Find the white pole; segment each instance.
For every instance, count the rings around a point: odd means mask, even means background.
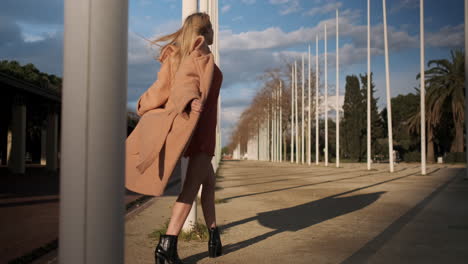
[[[194,199],[191,209],[183,225],[182,230],[188,232],[192,230],[195,226],[197,217],[197,199]],[[197,0],[182,0],[182,25],[186,18],[190,15],[197,12]],[[189,161],[189,158],[181,157],[180,161],[181,171],[181,190],[183,186],[185,181]],[[200,187],[198,191],[198,196],[202,195],[200,191],[202,187]]]
[[[280,132],[280,151],[279,149],[280,155],[280,161],[281,163],[283,159],[282,152],[283,147],[282,136],[282,82],[280,79],[280,93],[279,97],[280,105],[279,103],[280,109],[280,118],[279,122]]]
[[[276,120],[277,126],[277,160],[279,163],[280,159],[280,124],[280,117],[279,113],[280,109],[279,88],[279,86],[277,90],[276,89],[277,101],[276,99],[277,105],[277,122]]]
[[[273,109],[274,102],[272,96],[273,98],[273,93],[270,97],[271,105],[270,103],[271,119],[271,132],[270,130],[271,136],[271,142],[270,157],[270,161],[274,162],[274,139],[275,141],[274,132],[274,107]]]
[[[297,97],[297,90],[298,86],[297,81],[298,80],[297,75],[297,63],[295,60],[295,99],[294,97],[295,105],[295,129],[296,141],[295,139],[296,147],[296,163],[299,163],[299,149],[298,122],[298,116]]]
[[[208,14],[210,14],[209,5],[209,1],[211,0],[199,0],[199,10],[200,12],[204,12]]]
[[[301,145],[301,161],[302,165],[304,162],[304,158],[305,146],[304,141],[305,133],[304,127],[305,123],[304,116],[304,98],[305,80],[305,76],[304,57],[304,53],[302,56],[302,120]]]
[[[275,91],[275,159],[278,163],[279,157],[279,151],[278,153],[279,147],[278,141],[279,135],[278,131],[279,123],[279,117],[278,100],[278,96],[279,98],[278,88],[276,88]]]
[[[271,119],[271,135],[272,135],[271,139],[272,149],[271,147],[272,153],[271,158],[272,156],[272,161],[275,162],[276,160],[276,125],[275,121],[276,117],[275,104],[275,90],[274,88],[271,94],[271,114],[272,112]]]
[[[324,105],[325,111],[325,159],[325,166],[328,166],[328,85],[327,64],[327,28],[325,23],[324,35],[325,41],[325,68],[325,101]]]
[[[367,16],[368,16],[367,39],[367,169],[370,170],[371,168],[371,70],[370,37],[370,0],[368,0]]]
[[[291,163],[294,162],[294,68],[292,64],[291,71],[291,132],[290,149],[290,153]]]
[[[308,144],[307,154],[308,160],[308,164],[311,165],[311,54],[310,45],[309,43],[308,50],[308,134],[307,132]]]
[[[83,263],[124,263],[124,231],[125,159],[127,80],[128,1],[104,0],[100,1],[84,0],[80,1],[64,0],[64,33],[63,96],[61,124],[62,135],[60,168],[62,172],[60,181],[59,262],[72,264]]]
[[[315,160],[317,166],[319,163],[319,64],[318,55],[319,57],[318,50],[318,35],[316,35],[316,55],[315,59],[316,65],[316,71],[315,78],[316,76],[315,89],[316,90],[315,97],[315,106],[316,110],[315,112],[316,132],[316,156]]]
[[[385,53],[386,80],[386,84],[387,106],[387,112],[388,134],[389,157],[390,172],[394,172],[393,147],[392,127],[391,104],[390,81],[389,70],[389,66],[388,43],[387,23],[386,12],[386,0],[383,0],[383,8],[384,30]]]
[[[420,53],[421,51],[420,60],[421,71],[420,82],[421,86],[420,88],[421,120],[421,174],[426,176],[426,132],[425,123],[426,119],[425,114],[425,67],[424,63],[425,63],[424,26],[424,0],[420,0]]]
[[[340,141],[339,132],[340,134],[339,117],[339,91],[340,87],[339,80],[339,17],[338,10],[336,10],[336,167],[338,168],[340,164],[340,151],[339,147]]]
[[[468,50],[468,27],[466,26],[465,26],[465,131],[467,135],[468,133],[468,79],[466,76],[468,76],[468,55],[466,51]],[[466,25],[468,25],[468,0],[464,0],[464,7],[465,13],[464,11],[465,19],[465,25]],[[468,179],[468,169],[466,169],[465,175],[465,179]],[[465,143],[468,148],[468,136],[464,138],[466,139]],[[468,161],[468,151],[466,151],[466,161]]]
[[[270,143],[270,103],[268,98],[267,109],[267,142],[267,146],[266,150],[267,154],[267,161],[271,161]]]
[[[275,101],[276,105],[275,109],[276,113],[276,160],[278,163],[279,159],[279,89],[275,89],[275,96],[276,100]]]

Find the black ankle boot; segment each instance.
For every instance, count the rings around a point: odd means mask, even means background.
[[[178,255],[177,248],[177,246],[178,236],[172,235],[161,235],[160,238],[159,242],[155,249],[155,263],[158,264],[183,264]]]
[[[222,254],[222,246],[219,232],[218,227],[213,228],[208,229],[209,231],[209,240],[208,245],[209,253],[209,257],[212,258],[219,256]]]

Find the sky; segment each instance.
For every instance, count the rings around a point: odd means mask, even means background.
[[[306,55],[310,44],[312,53],[311,60],[315,62],[315,37],[319,37],[319,60],[322,71],[320,77],[323,86],[324,44],[324,26],[327,25],[328,82],[330,95],[335,95],[336,17],[337,8],[340,15],[339,25],[340,35],[339,51],[340,59],[340,95],[344,94],[345,76],[364,74],[367,70],[367,0],[219,0],[219,19],[220,65],[224,78],[221,90],[221,126],[223,147],[229,143],[230,134],[243,110],[247,108],[255,95],[262,87],[257,77],[267,69],[284,65],[285,61],[291,62],[297,60],[300,65],[302,55]],[[18,60],[21,64],[32,63],[41,71],[62,76],[63,42],[63,0],[3,0],[0,12],[0,60]],[[127,106],[130,111],[135,111],[135,104],[139,97],[156,79],[160,65],[154,58],[158,53],[157,47],[150,48],[144,38],[150,39],[176,31],[181,25],[181,0],[129,0],[128,63],[128,79]],[[391,97],[412,92],[420,85],[415,76],[420,72],[419,29],[419,0],[388,0],[387,8]],[[429,60],[449,58],[451,49],[464,47],[464,0],[425,0],[425,29],[426,65]],[[382,0],[371,0],[371,64],[380,110],[386,106],[383,16]]]

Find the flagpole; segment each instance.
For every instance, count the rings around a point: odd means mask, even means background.
[[[339,82],[339,17],[338,8],[336,11],[336,167],[338,168],[340,164],[340,160],[339,141],[340,137],[339,136],[340,131],[339,120],[339,91],[340,87]]]
[[[425,61],[424,28],[424,0],[420,0],[420,63],[421,71],[420,82],[420,86],[421,122],[421,174],[426,176],[426,130],[425,123],[426,119],[425,114],[425,64],[424,66]]]
[[[304,113],[305,109],[304,108],[304,97],[305,79],[304,58],[304,53],[302,56],[302,98],[302,123],[301,142],[301,162],[303,165],[304,161],[304,146],[305,148],[304,139],[305,136],[304,131],[304,124],[305,126]]]
[[[315,161],[317,166],[319,163],[319,74],[318,45],[318,35],[316,35],[316,58],[315,56],[316,67],[315,80],[316,78],[315,89],[316,93],[315,94],[315,109],[316,107],[315,113],[316,131],[315,136],[316,134],[316,156]]]
[[[294,98],[294,67],[295,66],[291,65],[291,131],[290,150],[290,155],[291,163],[295,162],[294,161]]]
[[[307,132],[308,144],[307,154],[308,160],[308,164],[311,165],[311,54],[310,45],[309,43],[308,50],[308,134]]]
[[[385,57],[386,79],[386,84],[387,106],[387,114],[388,132],[389,160],[390,172],[394,172],[393,146],[392,125],[391,104],[390,81],[389,65],[388,42],[387,22],[386,13],[386,0],[383,0],[383,9],[384,29],[384,33],[385,53]]]
[[[295,139],[296,147],[295,145],[296,151],[296,163],[299,163],[299,145],[298,126],[298,117],[297,98],[297,61],[295,61],[295,100],[294,98],[295,104],[295,131],[296,141]]]
[[[279,100],[280,113],[279,116],[279,143],[279,160],[281,163],[283,159],[282,154],[282,150],[283,146],[282,141],[282,102],[282,82],[280,79],[280,83]]]
[[[327,28],[325,23],[324,35],[325,41],[325,68],[325,102],[324,104],[325,118],[325,166],[328,166],[328,85],[327,64]]]
[[[371,97],[371,71],[370,38],[370,0],[368,0],[368,7],[367,14],[368,18],[367,37],[367,92],[367,169],[370,170],[371,168],[371,101],[370,103]]]

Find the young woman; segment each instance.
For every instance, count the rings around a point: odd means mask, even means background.
[[[168,263],[182,263],[177,252],[177,239],[180,231],[190,211],[199,189],[202,184],[201,202],[205,220],[210,236],[208,244],[209,256],[216,257],[222,254],[222,246],[218,228],[216,223],[214,197],[215,183],[215,174],[211,162],[215,147],[215,131],[217,120],[217,102],[222,80],[222,74],[219,68],[212,62],[212,67],[206,67],[202,76],[196,76],[201,72],[194,70],[189,74],[181,74],[189,68],[200,69],[196,64],[206,58],[214,60],[208,46],[213,43],[213,29],[208,15],[204,13],[194,13],[186,18],[182,27],[174,33],[156,39],[151,43],[169,42],[161,47],[160,58],[162,65],[158,78],[165,78],[165,80],[158,80],[160,87],[164,81],[170,88],[187,90],[191,87],[201,87],[201,82],[208,76],[212,77],[204,104],[199,98],[192,99],[185,105],[186,94],[179,101],[176,95],[170,96],[166,104],[175,105],[176,109],[179,103],[183,109],[180,114],[187,118],[187,113],[200,114],[196,127],[184,149],[183,156],[189,157],[189,161],[185,181],[181,192],[172,208],[172,214],[166,234],[161,236],[155,251],[155,260],[157,264]],[[144,109],[145,103],[141,101],[146,99],[146,105],[151,105],[151,95],[143,95],[139,100],[138,107],[139,115],[149,109]],[[129,178],[127,187],[135,187],[128,189],[138,190],[137,185],[129,181],[134,180]],[[167,69],[168,74],[161,74],[162,69]],[[166,151],[170,146],[165,142]]]

